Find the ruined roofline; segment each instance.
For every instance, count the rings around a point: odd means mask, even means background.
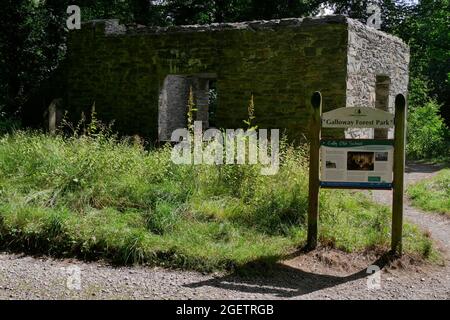
[[[336,15],[337,16],[317,17],[295,18],[268,20],[260,20],[240,22],[230,23],[217,23],[202,25],[194,25],[176,26],[161,28],[149,28],[149,31],[158,32],[166,33],[169,32],[202,32],[215,31],[238,30],[263,30],[281,27],[297,27],[307,25],[312,25],[328,23],[336,23],[345,24],[345,17]]]
[[[297,27],[309,25],[332,24],[346,24],[347,17],[340,15],[329,15],[331,16],[317,17],[293,18],[270,20],[259,20],[242,22],[226,23],[216,23],[200,25],[187,25],[163,27],[147,26],[131,24],[128,25],[120,24],[118,19],[93,20],[82,23],[82,26],[89,26],[105,25],[105,35],[112,35],[155,34],[180,33],[189,33],[236,30],[248,30],[253,31],[273,29],[281,27]]]
[[[408,49],[409,51],[409,46],[400,38],[394,35],[376,29],[368,26],[355,19],[347,18],[346,20],[348,25],[354,29],[363,29],[367,32],[369,32],[379,36],[382,37],[389,39],[391,42],[396,43]]]
[[[387,38],[393,42],[406,46],[406,45],[400,38],[375,29],[367,26],[360,22],[343,15],[328,15],[328,16],[281,19],[269,20],[259,20],[242,22],[228,23],[217,23],[201,25],[187,25],[163,27],[138,25],[134,24],[120,24],[119,19],[111,19],[93,20],[82,23],[83,26],[92,26],[95,30],[97,26],[104,26],[104,34],[107,36],[132,35],[154,35],[178,33],[190,33],[213,32],[237,30],[262,31],[263,30],[274,30],[280,28],[297,28],[305,26],[313,26],[331,24],[337,24],[350,25],[356,28],[362,28],[368,31]]]

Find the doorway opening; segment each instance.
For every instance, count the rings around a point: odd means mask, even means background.
[[[159,141],[170,141],[173,130],[187,127],[187,107],[191,87],[194,97],[196,111],[194,117],[195,121],[202,121],[202,126],[204,130],[217,125],[216,120],[217,103],[218,99],[217,84],[217,76],[214,74],[198,74],[194,75],[168,75],[164,80],[162,88],[160,92],[158,114],[158,137]]]

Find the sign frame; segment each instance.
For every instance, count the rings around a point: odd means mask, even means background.
[[[366,152],[374,153],[374,157],[378,152],[386,153],[386,156],[393,158],[393,154],[394,140],[390,139],[321,139],[320,143],[321,145],[320,155],[322,160],[321,169],[324,169],[324,152],[323,148],[337,148],[356,149],[361,148],[361,152]],[[370,176],[368,173],[368,181],[342,181],[323,179],[324,172],[321,170],[321,174],[320,187],[323,188],[346,189],[362,189],[385,190],[392,190],[392,178],[388,179],[390,181],[369,181]],[[364,150],[363,146],[373,146],[372,148],[368,147]],[[387,147],[387,149],[383,149],[383,145]],[[354,152],[360,152],[359,150],[354,150]],[[380,168],[378,172],[383,172]],[[393,167],[391,167],[392,172]]]
[[[311,102],[310,137],[310,154],[309,185],[307,249],[313,249],[317,247],[318,229],[319,201],[319,192],[320,188],[345,189],[393,190],[392,214],[391,253],[402,255],[403,209],[404,175],[405,165],[406,123],[406,100],[404,94],[397,94],[395,101],[395,114],[393,115],[387,112],[373,108],[341,108],[322,114],[322,94],[318,91],[312,95]],[[394,147],[393,160],[393,180],[391,185],[377,185],[372,183],[369,185],[358,185],[342,182],[324,183],[320,181],[320,149],[322,141],[321,136],[321,127],[334,128],[380,128],[379,124],[383,128],[394,128],[394,140],[385,139],[393,143]],[[352,123],[345,121],[358,109],[368,117],[363,124],[354,122]],[[330,123],[325,120],[342,117],[343,122],[337,121]],[[371,120],[377,120],[382,121],[377,124],[376,121],[371,122]]]

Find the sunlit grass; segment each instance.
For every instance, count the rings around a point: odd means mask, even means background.
[[[176,165],[170,161],[170,147],[146,150],[140,145],[103,136],[70,138],[26,132],[17,133],[0,138],[0,242],[3,247],[17,250],[32,251],[60,256],[74,256],[86,259],[105,258],[117,263],[139,263],[202,270],[231,269],[256,261],[274,262],[305,244],[306,232],[308,173],[305,148],[281,147],[281,168],[276,176],[261,176],[259,166],[245,165],[236,166]],[[330,190],[321,192],[320,215],[320,240],[325,244],[350,252],[375,247],[388,248],[390,237],[390,214],[388,209],[373,203],[361,193]],[[431,241],[415,228],[407,226],[404,240],[407,253],[430,256]]]
[[[412,204],[426,211],[440,213],[450,215],[450,169],[443,169],[435,176],[433,178],[422,181],[408,187],[407,193],[412,201]]]

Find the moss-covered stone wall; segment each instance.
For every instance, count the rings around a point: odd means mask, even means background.
[[[343,16],[327,16],[329,17],[278,20],[223,24],[185,26],[164,28],[120,25],[117,20],[93,21],[83,24],[81,30],[70,32],[66,65],[67,92],[65,96],[70,115],[76,119],[82,112],[89,113],[94,101],[98,117],[106,122],[114,121],[116,130],[123,134],[144,136],[153,142],[158,140],[158,126],[162,120],[177,125],[185,122],[186,112],[180,112],[180,100],[176,101],[175,112],[165,109],[164,113],[158,111],[164,86],[168,79],[181,79],[185,77],[214,75],[218,96],[214,123],[220,128],[236,128],[245,127],[243,120],[247,118],[247,109],[250,96],[254,96],[256,123],[260,128],[273,128],[286,129],[290,140],[299,140],[307,134],[309,115],[309,103],[312,92],[322,91],[324,111],[346,106],[375,106],[376,90],[375,79],[380,76],[388,78],[391,84],[388,95],[392,98],[399,93],[406,94],[408,81],[409,48],[398,39]],[[343,130],[325,131],[324,135],[344,136]],[[170,104],[170,94],[165,93],[165,104]],[[175,83],[170,88],[187,87]],[[180,97],[187,100],[187,93],[183,93]],[[204,109],[198,113],[205,117]],[[204,95],[200,100],[205,101]]]
[[[324,109],[330,109],[345,106],[347,43],[348,39],[346,19],[341,16],[327,19],[295,19],[276,21],[203,26],[176,27],[163,29],[153,28],[123,27],[115,21],[96,21],[83,24],[81,30],[71,33],[68,51],[68,85],[67,100],[70,113],[76,116],[89,111],[94,102],[98,117],[105,121],[114,121],[116,129],[125,134],[139,134],[155,141],[158,137],[158,107],[160,90],[167,75],[190,75],[210,73],[217,75],[218,106],[216,116],[217,126],[225,128],[236,128],[245,126],[242,121],[247,118],[247,108],[250,95],[254,94],[256,123],[261,128],[275,128],[286,129],[291,139],[299,139],[307,131],[309,98],[313,91],[320,90],[324,96]]]

